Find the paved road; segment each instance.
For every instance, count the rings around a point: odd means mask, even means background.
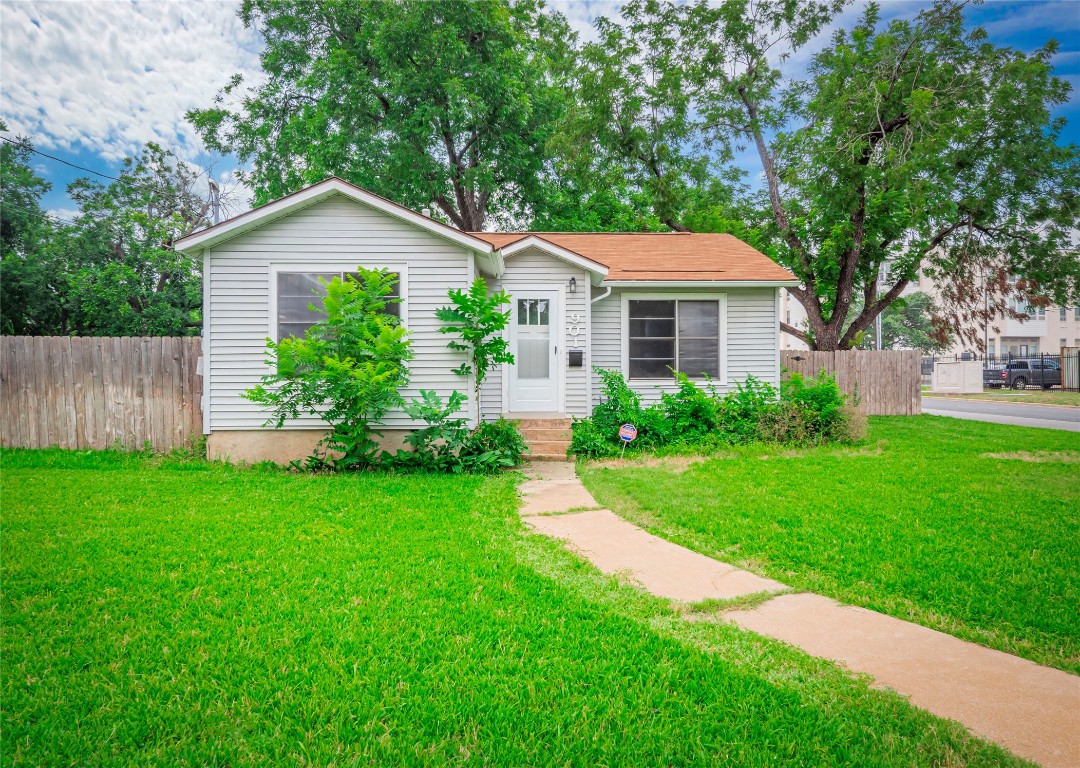
[[[1011,402],[991,402],[967,400],[955,398],[923,396],[923,413],[942,416],[1007,424],[1080,432],[1080,408],[1045,406]]]

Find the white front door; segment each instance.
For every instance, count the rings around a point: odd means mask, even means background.
[[[509,366],[508,387],[508,411],[520,413],[556,413],[561,411],[558,358],[559,294],[557,290],[513,291],[513,314],[510,326],[510,341],[515,363]]]

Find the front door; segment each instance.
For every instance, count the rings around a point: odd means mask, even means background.
[[[510,412],[525,413],[555,413],[561,410],[557,359],[559,318],[558,290],[535,290],[531,291],[515,291],[513,295],[513,315],[510,327],[510,341],[515,363],[509,366],[508,389],[508,406]]]

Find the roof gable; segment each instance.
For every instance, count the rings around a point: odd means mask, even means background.
[[[184,252],[201,251],[233,238],[254,230],[268,223],[337,195],[353,200],[482,254],[492,254],[494,248],[487,242],[385,199],[336,177],[332,177],[321,182],[178,240],[175,245],[176,249]]]

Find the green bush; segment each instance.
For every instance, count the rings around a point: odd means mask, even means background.
[[[654,449],[670,445],[683,445],[703,448],[759,442],[802,445],[832,442],[857,442],[865,438],[867,419],[850,404],[832,377],[823,370],[815,380],[792,374],[779,388],[750,376],[722,397],[710,380],[701,388],[681,373],[676,373],[677,390],[663,394],[658,404],[644,408],[639,396],[618,372],[596,368],[602,387],[602,398],[590,419],[574,420],[571,451],[580,457],[599,458],[617,455],[623,449],[617,433],[623,423],[633,423],[639,430],[637,439],[626,450]]]
[[[420,390],[421,397],[404,406],[404,410],[413,420],[425,422],[427,426],[414,431],[405,440],[413,450],[400,450],[393,454],[383,452],[380,462],[382,467],[393,470],[450,473],[489,473],[519,465],[526,447],[516,423],[502,418],[496,421],[480,424],[475,431],[470,432],[465,419],[456,417],[465,401],[465,395],[455,390],[445,402],[434,391]]]
[[[391,297],[395,277],[386,271],[358,268],[359,279],[350,276],[322,281],[327,294],[321,300],[326,317],[307,330],[304,338],[285,338],[280,343],[267,339],[267,358],[273,373],[263,377],[259,385],[243,393],[244,397],[271,410],[272,415],[266,424],[277,428],[305,413],[323,418],[332,428],[310,463],[321,468],[329,463],[338,469],[368,469],[377,458],[376,425],[389,410],[402,402],[397,391],[409,381],[406,364],[412,357],[408,335],[396,317],[384,312],[387,305],[401,300]],[[327,459],[328,454],[337,454],[339,458]]]

